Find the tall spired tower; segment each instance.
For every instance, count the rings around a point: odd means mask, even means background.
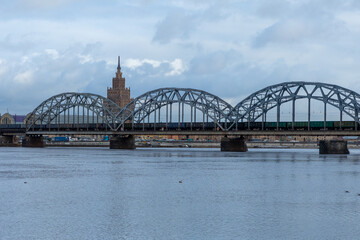
[[[125,85],[125,79],[122,75],[120,64],[120,56],[118,56],[118,63],[116,75],[112,80],[112,87],[108,87],[107,90],[107,98],[111,100],[121,107],[122,108],[123,108],[132,100],[130,97],[130,88],[126,88]]]

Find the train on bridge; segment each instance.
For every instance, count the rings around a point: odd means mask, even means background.
[[[172,130],[196,130],[200,131],[203,130],[207,131],[212,130],[220,130],[220,127],[211,123],[192,123],[188,122],[186,123],[156,123],[134,124],[134,126],[130,123],[125,123],[123,130],[136,130],[140,131],[145,130],[145,131]],[[263,122],[242,122],[238,123],[237,130],[278,130],[276,129],[283,130],[308,130],[308,122],[294,122],[294,128],[292,122]],[[326,127],[324,127],[324,121],[310,121],[310,130],[321,130],[326,128],[327,130],[354,130],[356,122],[352,121],[326,121]],[[226,130],[228,123],[222,122],[218,124]],[[229,129],[231,131],[236,129],[235,125]]]
[[[119,131],[128,131],[132,130],[137,131],[173,131],[180,130],[187,131],[191,130],[200,131],[215,131],[220,130],[219,125],[226,129],[226,125],[230,123],[221,122],[215,125],[214,123],[198,123],[185,122],[183,123],[141,123],[139,124],[125,123],[123,128],[119,129]],[[237,128],[239,130],[281,130],[295,130],[299,131],[304,130],[308,130],[308,121],[301,121],[299,122],[294,122],[294,128],[292,122],[249,122],[239,122]],[[64,131],[106,131],[110,130],[107,124],[103,123],[96,124],[91,123],[87,124],[52,124],[36,125],[32,126],[31,130],[36,131],[45,131],[49,130],[54,131],[60,130]],[[354,130],[356,122],[352,121],[326,121],[326,130]],[[26,124],[0,124],[0,132],[16,133],[26,132]],[[310,121],[310,130],[320,130],[324,129],[324,121]],[[235,124],[229,131],[236,130]]]

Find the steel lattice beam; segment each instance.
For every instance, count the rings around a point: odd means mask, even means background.
[[[122,125],[129,120],[139,123],[142,121],[149,115],[155,111],[170,104],[186,104],[199,110],[205,114],[217,124],[222,130],[223,128],[219,123],[222,121],[227,121],[227,118],[233,107],[225,101],[218,97],[202,90],[182,88],[161,88],[146,93],[136,98],[126,106],[124,108],[117,116]]]
[[[72,109],[78,107],[82,107],[83,109],[87,109],[95,113],[103,119],[110,129],[115,130],[117,126],[116,118],[115,117],[117,113],[121,111],[121,108],[116,104],[110,100],[99,95],[88,93],[71,93],[64,93],[53,96],[49,98],[44,101],[37,107],[33,111],[29,116],[26,122],[27,130],[28,130],[36,124],[49,124],[53,122],[53,120],[58,118],[62,113],[66,113],[66,110]]]
[[[355,122],[359,122],[360,95],[354,91],[335,85],[316,82],[286,82],[267,87],[252,94],[236,105],[228,116],[234,124],[242,119],[251,122],[255,121],[261,117],[273,108],[278,107],[282,104],[291,101],[295,101],[301,99],[308,99],[309,103],[312,99],[323,102],[326,110],[326,104],[332,105],[337,108],[342,112],[353,118]],[[310,110],[309,112],[309,120],[310,118]],[[325,120],[326,118],[326,111],[325,112]]]
[[[161,88],[147,92],[136,98],[132,101],[123,109],[110,100],[99,95],[87,93],[64,93],[51,97],[40,104],[30,115],[27,120],[27,131],[36,124],[49,124],[68,110],[78,107],[92,111],[102,118],[111,130],[118,131],[127,122],[140,123],[152,113],[155,115],[154,121],[156,121],[156,111],[165,107],[167,114],[168,108],[172,109],[173,104],[178,104],[179,110],[178,120],[180,123],[180,107],[186,105],[191,107],[191,116],[197,110],[201,111],[203,115],[212,120],[214,124],[223,130],[230,130],[240,121],[244,121],[252,122],[262,118],[262,122],[266,117],[266,113],[273,108],[277,108],[277,119],[279,122],[280,116],[280,106],[285,103],[292,101],[293,105],[293,122],[295,119],[295,101],[301,99],[308,99],[308,118],[310,123],[310,101],[313,100],[324,102],[324,120],[326,123],[326,106],[331,105],[339,109],[341,114],[339,119],[342,119],[342,113],[349,115],[358,124],[359,120],[360,95],[354,91],[335,85],[316,82],[286,82],[266,87],[250,95],[234,107],[215,95],[201,90],[185,88]],[[229,124],[224,126],[220,122],[225,122]]]

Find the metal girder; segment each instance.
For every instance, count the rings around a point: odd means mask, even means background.
[[[229,115],[229,119],[233,122],[230,127],[240,120],[245,119],[250,122],[255,121],[261,117],[272,108],[277,107],[284,103],[291,101],[295,101],[299,99],[305,99],[321,101],[326,105],[327,104],[334,106],[354,119],[355,122],[359,122],[359,116],[358,116],[360,104],[360,95],[354,91],[335,85],[316,82],[286,82],[266,87],[252,94],[236,105]]]
[[[56,119],[63,113],[66,114],[66,110],[70,109],[74,109],[76,107],[82,107],[83,109],[87,109],[91,111],[103,120],[107,124],[109,128],[113,130],[117,128],[117,124],[115,116],[122,110],[117,104],[106,98],[99,95],[88,93],[76,93],[70,92],[68,93],[64,93],[53,96],[44,101],[37,107],[33,111],[28,117],[26,122],[27,130],[31,129],[35,124],[50,124]]]
[[[252,94],[233,107],[225,101],[218,97],[212,94],[201,90],[186,88],[161,88],[147,92],[136,98],[132,101],[123,109],[110,100],[99,95],[87,93],[64,93],[51,97],[40,104],[30,115],[27,119],[27,131],[36,124],[50,124],[62,114],[66,115],[66,110],[81,106],[84,109],[90,110],[103,120],[111,130],[118,131],[126,122],[141,123],[154,112],[154,122],[156,122],[156,112],[159,112],[157,116],[160,119],[160,108],[166,107],[166,124],[168,121],[168,111],[172,112],[172,106],[177,103],[178,109],[178,123],[184,120],[184,105],[190,106],[191,110],[191,122],[196,109],[203,113],[203,122],[205,117],[212,120],[216,126],[225,131],[232,129],[234,125],[241,121],[253,122],[262,117],[262,121],[266,120],[266,113],[273,108],[277,107],[277,117],[278,123],[280,118],[280,105],[289,101],[293,101],[293,122],[295,119],[295,101],[301,99],[308,99],[308,120],[310,123],[310,100],[316,100],[324,103],[324,122],[326,122],[326,105],[329,104],[339,109],[340,113],[340,122],[342,118],[342,113],[349,115],[358,123],[359,121],[360,95],[354,91],[335,85],[316,82],[286,82],[269,86]],[[223,126],[220,122],[228,123]],[[196,122],[196,113],[193,120]],[[170,113],[170,122],[172,117]]]
[[[136,98],[126,106],[124,108],[117,116],[117,118],[121,123],[122,126],[126,121],[131,120],[135,123],[139,123],[152,113],[161,108],[175,103],[188,105],[201,111],[211,119],[222,129],[224,128],[218,122],[226,121],[228,116],[232,109],[232,106],[217,96],[201,90],[184,88],[161,88],[146,93]]]

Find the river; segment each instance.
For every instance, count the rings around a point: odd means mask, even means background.
[[[4,148],[0,149],[0,239],[166,239],[360,239],[360,150],[352,150],[350,155],[319,156],[318,150],[285,149],[251,149],[245,153],[229,153],[221,152],[217,149],[157,149],[151,148],[132,150],[110,150],[106,148]]]

